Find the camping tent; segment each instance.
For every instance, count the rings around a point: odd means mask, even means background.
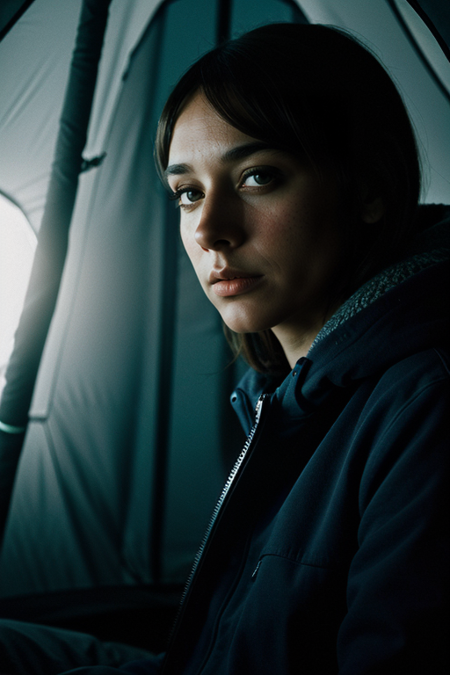
[[[398,84],[416,127],[425,170],[424,202],[450,201],[450,74],[447,61],[450,25],[448,4],[437,1],[373,0],[121,0],[8,0],[0,9],[0,191],[22,210],[39,240],[25,304],[6,375],[6,384],[0,406],[0,484],[4,531],[0,562],[0,615],[82,628],[139,644],[154,617],[164,633],[216,498],[243,439],[227,400],[244,366],[231,360],[218,316],[203,295],[179,242],[176,214],[157,179],[152,156],[156,122],[167,94],[187,66],[225,37],[274,21],[319,22],[350,29],[379,55]]]

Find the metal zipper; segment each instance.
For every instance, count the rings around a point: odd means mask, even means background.
[[[177,624],[180,618],[185,601],[204,551],[212,530],[231,486],[234,481],[236,476],[239,471],[251,445],[260,421],[263,402],[271,394],[262,394],[256,403],[254,415],[254,422],[243,448],[236,461],[229,475],[214,509],[195,558],[181,597],[178,611],[173,628],[172,639]]]

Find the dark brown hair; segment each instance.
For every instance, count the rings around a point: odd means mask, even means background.
[[[193,65],[179,81],[165,105],[158,127],[155,152],[158,169],[162,177],[167,164],[174,126],[182,110],[194,93],[201,91],[224,120],[246,134],[309,160],[318,172],[325,167],[335,175],[340,197],[340,217],[345,255],[342,264],[339,287],[335,290],[341,301],[348,297],[365,281],[397,257],[412,236],[420,189],[420,165],[415,138],[407,112],[395,85],[376,57],[353,37],[338,29],[320,25],[270,24],[256,29],[209,52]],[[249,364],[261,372],[275,373],[286,369],[287,363],[280,345],[271,330],[253,334],[237,334],[225,327],[227,337],[235,353],[242,354]],[[383,200],[384,216],[372,226],[362,222],[361,214],[367,193]]]

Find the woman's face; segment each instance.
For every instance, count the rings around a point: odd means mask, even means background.
[[[287,355],[302,343],[311,343],[327,316],[330,291],[340,258],[336,184],[332,177],[319,176],[312,168],[288,153],[272,148],[229,125],[210,106],[201,94],[196,94],[186,106],[175,125],[166,173],[170,187],[177,194],[181,213],[181,235],[183,243],[205,293],[230,328],[237,332],[254,332],[271,328],[280,341]]]

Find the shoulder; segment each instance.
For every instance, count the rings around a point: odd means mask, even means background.
[[[421,378],[418,383],[425,386],[430,383],[440,381],[449,381],[450,371],[450,355],[448,350],[443,348],[429,348],[417,352],[404,358],[387,368],[383,376],[385,380],[399,377],[404,380]]]
[[[396,486],[392,492],[397,500],[403,494],[419,494],[427,485],[430,493],[435,492],[437,484],[445,481],[450,435],[449,413],[450,405],[449,355],[439,350],[429,349],[404,359],[386,370],[377,382],[367,400],[355,432],[359,447],[364,446],[368,449],[360,487],[361,505],[368,504],[376,492],[383,495],[382,501],[387,502],[388,486]]]
[[[405,358],[386,368],[381,375],[371,378],[372,382],[369,386],[372,390],[368,399],[367,405],[369,409],[382,406],[385,415],[388,409],[399,414],[408,409],[424,403],[430,398],[450,395],[450,360],[448,351],[441,349],[434,349],[430,348],[416,353]]]

